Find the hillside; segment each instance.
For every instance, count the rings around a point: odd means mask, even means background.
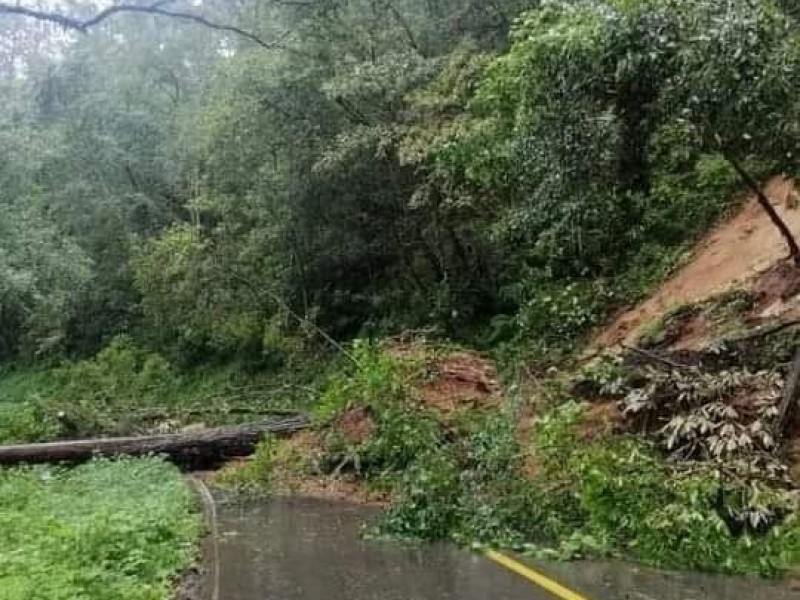
[[[589,344],[589,352],[611,347],[619,344],[634,345],[646,327],[679,307],[704,301],[735,289],[753,292],[759,295],[758,308],[749,318],[753,321],[773,319],[792,319],[797,317],[796,295],[798,291],[798,277],[794,270],[782,262],[787,253],[785,245],[767,216],[754,198],[749,198],[731,216],[715,227],[691,250],[673,275],[643,302],[617,315],[611,324],[602,328]],[[796,188],[787,179],[775,178],[766,185],[766,192],[781,216],[795,235],[800,235],[800,209]],[[675,342],[676,347],[696,346],[712,341],[695,332],[691,337],[688,332]]]

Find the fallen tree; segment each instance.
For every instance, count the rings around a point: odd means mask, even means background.
[[[288,436],[309,426],[310,421],[306,415],[295,415],[269,418],[259,422],[236,426],[203,429],[175,434],[164,435],[68,441],[34,444],[0,446],[0,465],[8,466],[22,464],[86,461],[96,456],[141,455],[162,455],[177,463],[193,465],[206,464],[230,457],[246,456],[252,453],[259,441],[268,435]]]

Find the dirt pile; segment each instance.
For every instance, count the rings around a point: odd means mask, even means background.
[[[750,198],[736,214],[709,233],[700,243],[691,257],[655,294],[632,309],[622,311],[609,326],[600,331],[590,343],[589,353],[621,344],[634,345],[645,327],[678,306],[701,302],[752,281],[786,257],[787,251],[783,240],[755,198]],[[800,209],[796,206],[797,191],[792,183],[782,178],[775,178],[767,185],[767,194],[778,212],[796,236],[800,236]]]
[[[445,416],[451,416],[461,411],[485,407],[496,406],[500,398],[500,388],[497,378],[497,369],[493,363],[475,353],[467,352],[456,352],[435,359],[425,367],[425,378],[415,383],[415,395],[419,397],[426,406]]]

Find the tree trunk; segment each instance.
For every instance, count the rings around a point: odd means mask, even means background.
[[[97,456],[109,456],[128,455],[132,456],[163,455],[174,462],[195,466],[212,463],[228,457],[246,456],[252,453],[259,441],[268,435],[290,435],[306,428],[311,424],[307,416],[300,415],[288,417],[276,417],[257,423],[208,429],[167,435],[70,441],[36,444],[0,446],[0,465],[8,465],[59,462],[82,462]]]
[[[774,430],[774,434],[777,444],[783,439],[791,423],[800,399],[800,348],[798,348],[794,358],[784,386],[782,399],[778,409],[778,414],[775,423]]]
[[[800,249],[794,236],[791,231],[775,209],[763,190],[761,186],[736,158],[727,152],[723,152],[723,156],[731,165],[743,181],[756,195],[758,201],[761,206],[767,213],[773,223],[784,238],[789,248],[791,258],[797,266],[800,266]]]

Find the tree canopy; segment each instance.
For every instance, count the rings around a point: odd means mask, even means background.
[[[0,3],[0,94],[6,109],[0,117],[0,230],[0,357],[92,353],[123,331],[189,362],[245,356],[263,361],[294,336],[318,338],[313,329],[340,338],[423,327],[482,343],[513,341],[543,352],[584,332],[616,306],[637,297],[669,267],[685,243],[701,233],[724,211],[737,187],[756,187],[766,175],[794,172],[798,153],[800,31],[792,4],[770,0],[697,1],[659,0],[443,0],[178,1],[170,2]]]

